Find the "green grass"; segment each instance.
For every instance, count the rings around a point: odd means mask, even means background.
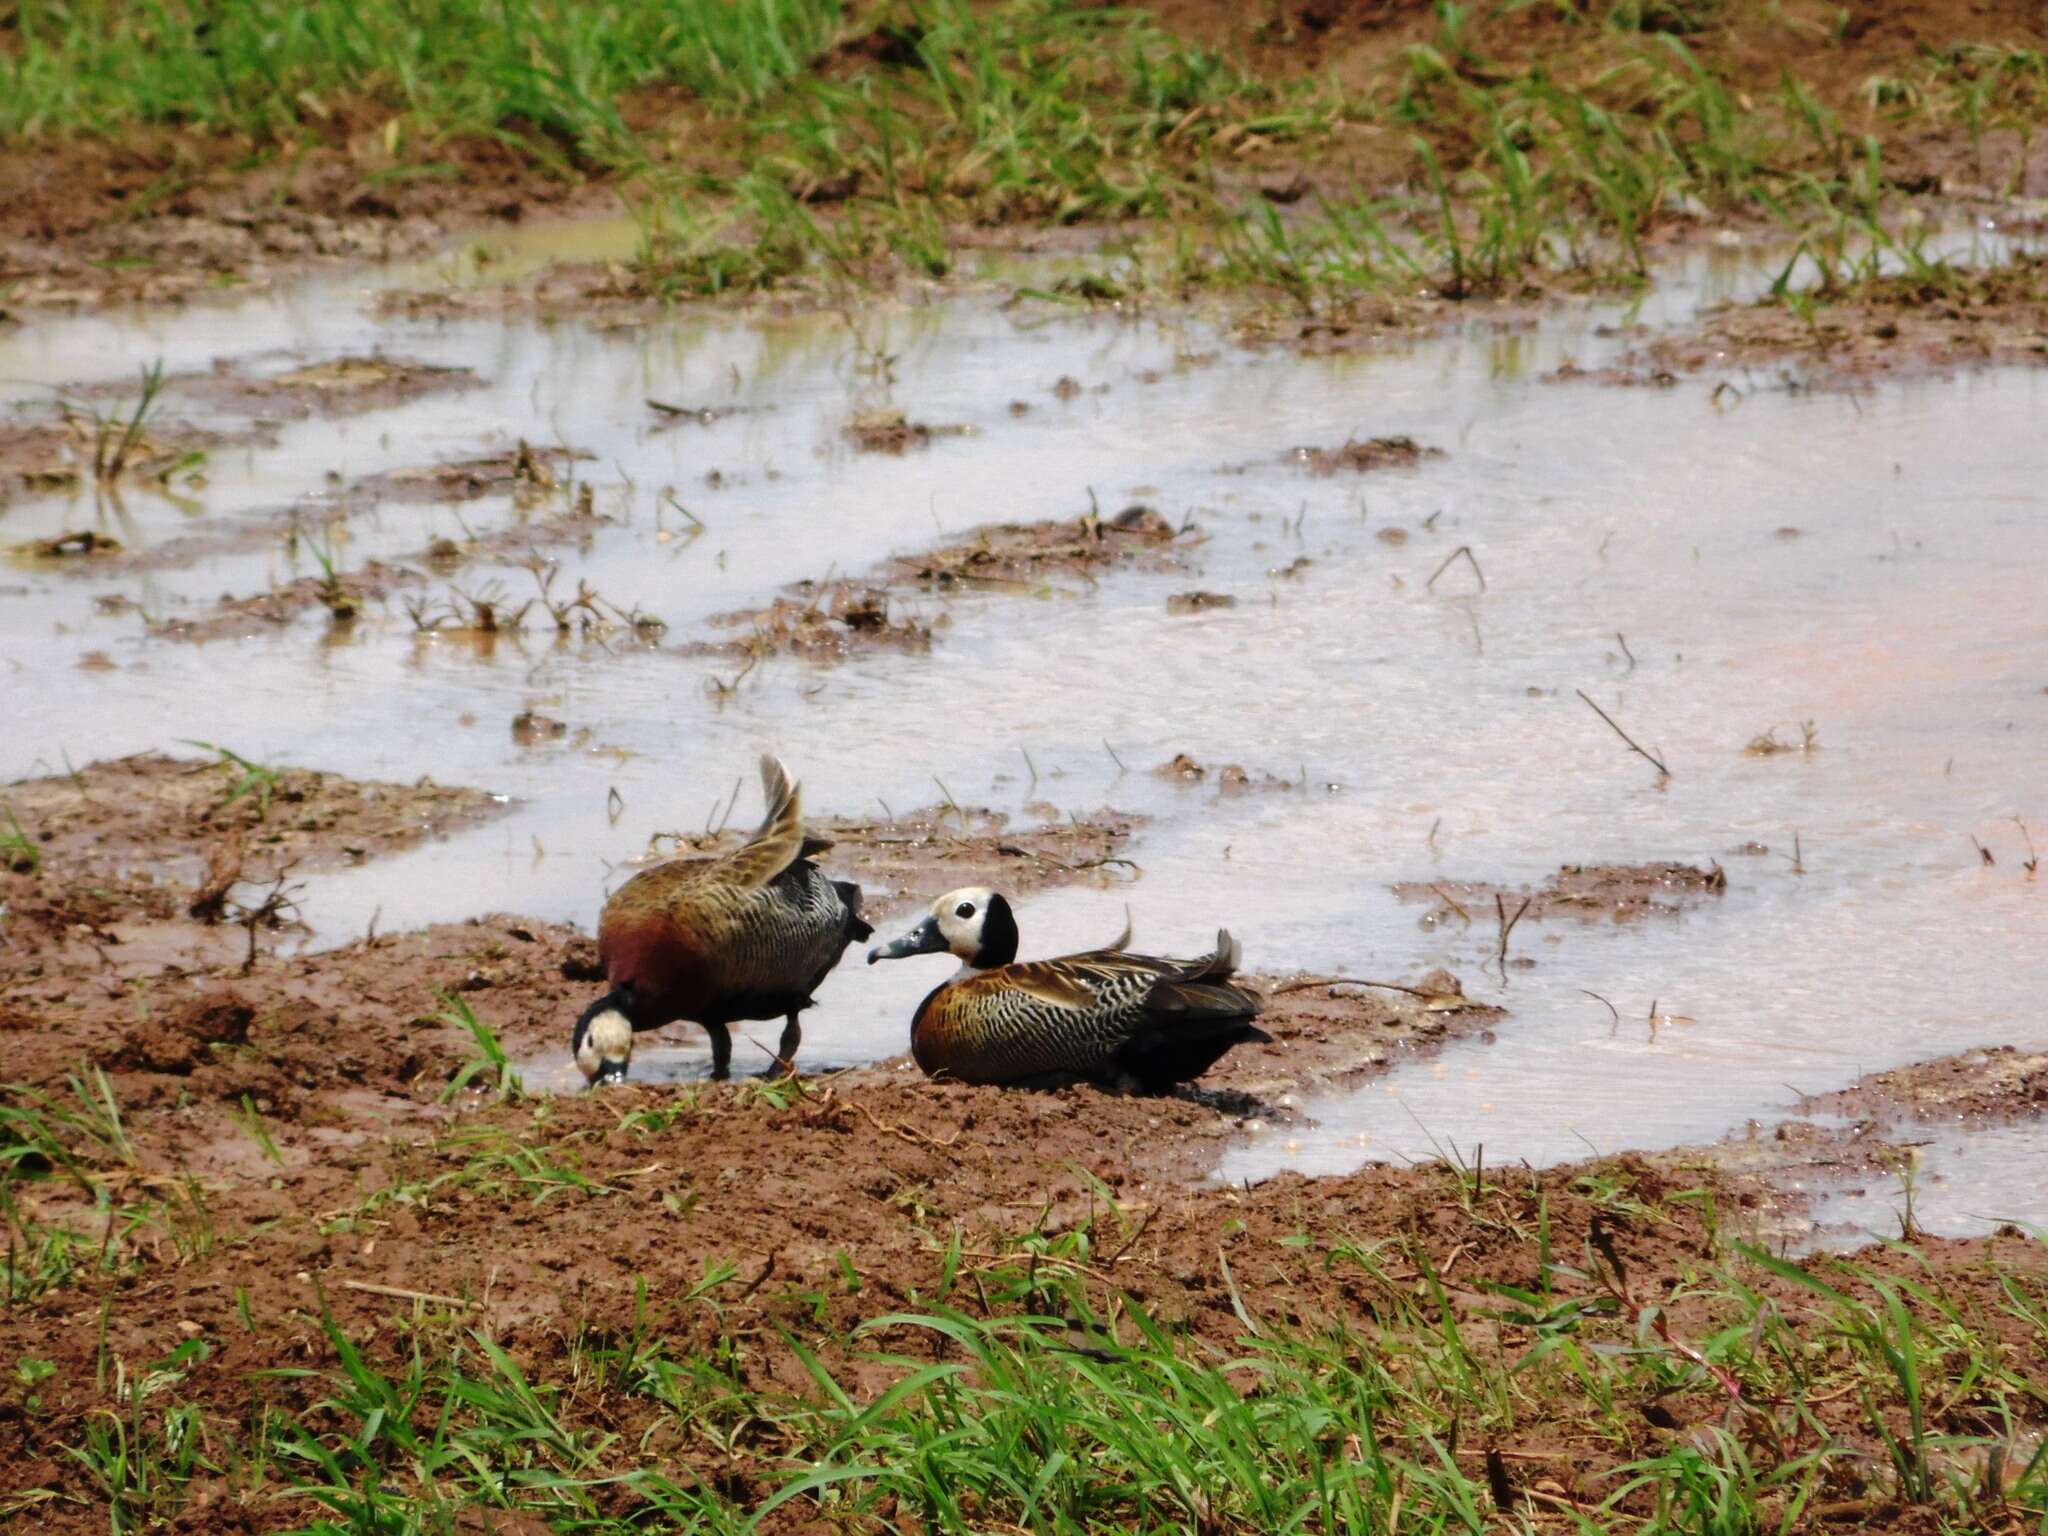
[[[1371,1309],[1320,1325],[1285,1323],[1235,1295],[1244,1327],[1228,1345],[1203,1340],[1089,1277],[1095,1238],[1085,1228],[1021,1240],[1001,1262],[967,1271],[958,1239],[933,1259],[933,1289],[908,1310],[876,1312],[843,1331],[803,1324],[804,1292],[783,1296],[778,1330],[735,1329],[732,1308],[748,1294],[735,1265],[708,1262],[699,1284],[590,1327],[526,1364],[485,1332],[430,1306],[374,1349],[325,1316],[326,1363],[266,1372],[247,1414],[201,1413],[178,1393],[206,1349],[126,1370],[74,1445],[123,1531],[175,1511],[190,1479],[232,1473],[233,1494],[314,1531],[425,1532],[458,1528],[464,1509],[519,1509],[561,1530],[750,1532],[817,1520],[842,1530],[1025,1531],[1053,1536],[1114,1531],[1483,1533],[1534,1528],[1685,1536],[1794,1530],[1819,1502],[1913,1505],[1926,1531],[2020,1529],[2048,1518],[2048,1461],[2028,1437],[2048,1416],[2048,1294],[2038,1278],[1999,1275],[1989,1303],[1922,1276],[1740,1250],[1663,1290],[1606,1270],[1598,1254],[1537,1265],[1529,1288],[1493,1286],[1494,1301],[1453,1303],[1420,1246],[1286,1240],[1295,1261],[1343,1272]],[[1568,1497],[1534,1471],[1487,1454],[1520,1438],[1586,1451],[1599,1470]],[[802,1386],[759,1386],[771,1356],[783,1358]],[[1680,1433],[1646,1431],[1645,1404],[1686,1425]],[[1688,1341],[1657,1326],[1671,1310],[1696,1322]]]
[[[626,137],[615,98],[642,87],[671,84],[722,102],[755,102],[818,57],[842,19],[837,0],[675,0],[658,6],[611,0],[354,0],[344,5],[300,5],[287,0],[22,0],[12,13],[12,36],[0,52],[0,140],[33,140],[71,132],[111,133],[136,123],[182,124],[282,141],[322,133],[337,112],[382,122],[387,154],[399,155],[454,134],[508,139],[542,156],[608,154]]]

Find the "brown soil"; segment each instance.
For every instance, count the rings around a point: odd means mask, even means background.
[[[1859,1122],[1890,1126],[1909,1121],[1938,1121],[1974,1125],[2032,1119],[2048,1113],[2048,1053],[2025,1052],[2009,1046],[1985,1048],[1865,1075],[1845,1089],[1801,1099],[1800,1108],[1803,1113],[1839,1116]]]
[[[1219,609],[1236,607],[1239,601],[1235,595],[1202,590],[1195,590],[1169,595],[1166,605],[1169,613],[1177,615],[1189,615]]]
[[[1889,0],[1844,14],[1827,0],[1790,0],[1784,5],[1713,4],[1645,5],[1642,37],[1603,24],[1604,4],[1465,7],[1461,35],[1469,52],[1451,64],[1476,79],[1506,79],[1539,69],[1552,78],[1578,82],[1615,67],[1631,49],[1671,32],[1706,67],[1722,75],[1744,108],[1773,99],[1787,74],[1805,83],[1840,120],[1844,135],[1876,134],[1883,142],[1886,174],[1902,187],[1962,196],[2010,186],[2023,197],[2048,196],[2048,154],[2024,154],[2016,134],[1992,132],[1974,149],[1958,120],[1933,109],[1905,115],[1881,107],[1866,86],[1875,78],[1923,80],[1929,57],[1968,44],[2048,49],[2048,16],[2029,0]],[[1432,0],[1287,0],[1275,6],[1248,7],[1225,0],[1149,0],[1146,8],[1176,32],[1243,57],[1258,74],[1273,78],[1315,77],[1384,102],[1393,100],[1410,48],[1443,44]],[[1408,135],[1422,132],[1452,166],[1476,147],[1464,137],[1471,125],[1455,115],[1347,123],[1300,168],[1298,184],[1284,154],[1268,155],[1256,185],[1281,187],[1296,196],[1361,184],[1374,192],[1405,183],[1414,168]],[[1808,144],[1793,150],[1792,161],[1815,153]]]
[[[612,210],[617,200],[609,190],[552,178],[529,157],[494,142],[438,144],[433,157],[454,168],[451,176],[371,181],[373,174],[393,168],[379,135],[389,110],[335,102],[326,123],[330,142],[282,150],[235,137],[178,129],[130,128],[115,142],[85,138],[12,146],[0,153],[0,290],[16,310],[127,302],[191,301],[263,287],[310,262],[382,260],[425,253],[453,230],[536,213]]]
[[[1726,874],[1716,865],[1708,869],[1664,863],[1629,866],[1563,866],[1539,888],[1509,887],[1470,881],[1404,882],[1392,888],[1405,901],[1433,903],[1428,918],[1440,922],[1455,917],[1494,916],[1497,901],[1511,918],[1526,899],[1523,920],[1541,920],[1558,915],[1626,923],[1651,914],[1673,915],[1705,896],[1718,896],[1726,890]]]

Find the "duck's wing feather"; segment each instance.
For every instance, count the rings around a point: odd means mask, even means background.
[[[770,884],[804,854],[830,846],[830,842],[806,838],[802,824],[799,786],[792,782],[779,759],[764,753],[760,764],[767,811],[759,829],[746,845],[722,859],[705,874],[705,879],[740,890],[757,890]]]

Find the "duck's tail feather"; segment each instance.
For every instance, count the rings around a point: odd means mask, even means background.
[[[770,753],[762,755],[760,766],[767,810],[759,829],[750,841],[726,860],[723,875],[731,884],[745,888],[758,888],[769,884],[804,853],[806,840],[802,825],[800,787],[792,781],[782,763]]]

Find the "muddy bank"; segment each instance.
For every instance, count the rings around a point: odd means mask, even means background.
[[[176,127],[131,126],[116,137],[60,138],[0,149],[0,280],[6,284],[6,305],[18,313],[119,303],[188,303],[266,288],[311,264],[389,260],[428,253],[454,230],[517,220],[530,214],[616,213],[619,204],[612,190],[559,176],[509,143],[479,140],[443,142],[433,152],[450,175],[396,177],[377,131],[389,114],[363,114],[360,104],[329,102],[320,123],[329,140],[282,148],[241,137]]]
[[[1865,1125],[1894,1126],[1911,1122],[1939,1122],[1954,1125],[1979,1126],[2028,1120],[2048,1114],[2048,1053],[2025,1051],[2009,1046],[1995,1046],[1864,1075],[1844,1090],[1802,1097],[1800,1108],[1803,1113],[1842,1117]]]
[[[71,878],[144,866],[163,869],[200,859],[222,838],[237,837],[249,853],[311,869],[391,852],[479,824],[505,807],[505,798],[478,790],[437,785],[425,777],[410,784],[363,782],[313,771],[254,763],[222,753],[210,760],[146,753],[0,786],[0,803],[5,805],[53,868]]]
[[[1626,353],[1614,367],[1590,372],[1567,366],[1550,377],[1627,385],[1669,385],[1684,375],[1720,375],[1729,389],[1784,387],[1784,383],[1846,389],[1885,379],[1945,374],[1966,368],[2048,363],[2048,257],[2019,253],[2007,264],[1990,270],[1940,269],[1934,275],[1889,277],[1859,281],[1843,289],[1712,310],[1690,327],[1649,340]]]

